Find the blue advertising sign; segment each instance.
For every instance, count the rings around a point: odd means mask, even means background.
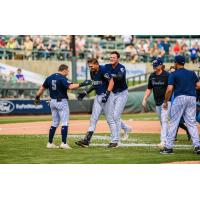
[[[43,100],[42,99],[40,105],[34,105],[34,101],[32,100],[0,100],[0,115],[2,115],[7,114],[5,115],[12,114],[49,114],[51,113],[50,108],[48,102],[49,101]]]

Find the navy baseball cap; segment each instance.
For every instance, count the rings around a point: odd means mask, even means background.
[[[177,63],[183,65],[185,64],[185,57],[181,55],[177,55],[176,57],[175,55],[174,63]]]
[[[156,58],[153,62],[153,68],[155,68],[161,65],[163,65],[163,60],[160,58]]]

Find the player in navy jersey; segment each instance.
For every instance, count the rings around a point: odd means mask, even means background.
[[[88,89],[90,90],[84,91],[85,92],[79,94],[78,99],[82,99],[88,94],[92,91],[95,90],[96,94],[92,110],[92,113],[90,121],[90,125],[87,133],[83,140],[81,140],[74,143],[82,147],[88,147],[90,143],[92,136],[93,135],[96,128],[96,125],[98,121],[100,114],[101,114],[103,110],[108,124],[110,124],[108,120],[109,98],[111,90],[112,91],[114,83],[113,79],[109,71],[103,66],[99,65],[98,60],[94,58],[88,60],[88,65],[90,69],[90,74],[92,82],[93,80],[93,85]]]
[[[69,145],[67,143],[68,124],[69,118],[69,112],[67,89],[73,90],[74,89],[91,84],[91,81],[87,80],[79,84],[70,82],[66,77],[69,73],[68,66],[63,64],[58,67],[58,72],[53,74],[46,78],[46,79],[43,84],[38,91],[36,95],[34,103],[37,105],[40,103],[40,97],[43,93],[45,89],[48,89],[50,93],[50,99],[51,97],[50,106],[52,114],[52,125],[49,131],[49,140],[47,144],[47,148],[59,148],[53,142],[53,138],[55,134],[56,129],[59,125],[61,121],[62,129],[61,127],[62,142],[60,146],[60,148],[65,149],[70,149]]]
[[[188,70],[184,68],[185,62],[185,57],[180,55],[176,55],[174,62],[175,66],[174,66],[176,70],[170,74],[168,81],[168,85],[163,106],[164,110],[168,108],[168,101],[171,95],[174,90],[174,100],[171,109],[170,121],[169,130],[166,139],[166,143],[164,149],[161,150],[160,153],[165,154],[173,154],[173,145],[178,125],[182,116],[189,131],[193,144],[194,148],[193,152],[200,155],[200,149],[199,136],[195,118],[196,116],[196,89],[200,89],[200,83],[198,78],[195,72]]]
[[[118,143],[120,142],[120,131],[122,126],[122,122],[120,118],[125,106],[128,96],[128,87],[126,81],[126,71],[125,67],[121,64],[119,62],[120,58],[120,54],[116,51],[112,51],[110,55],[110,63],[105,65],[105,66],[111,74],[113,78],[114,82],[114,87],[110,96],[109,115],[109,121],[111,129],[111,141],[108,147],[118,147]],[[129,127],[126,125],[129,129],[131,132],[131,127]]]

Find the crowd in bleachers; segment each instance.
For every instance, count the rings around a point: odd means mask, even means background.
[[[134,63],[139,62],[151,62],[153,58],[159,56],[164,58],[165,62],[169,62],[173,60],[174,56],[177,54],[182,54],[186,56],[187,62],[191,61],[194,63],[198,62],[200,55],[200,43],[199,39],[186,39],[181,37],[177,39],[172,38],[168,37],[164,38],[155,38],[151,37],[147,38],[138,37],[130,35],[117,36],[109,35],[99,35],[94,36],[76,36],[76,51],[78,59],[85,59],[89,57],[95,57],[101,60],[107,60],[109,55],[109,51],[118,50],[122,56],[122,60]],[[22,35],[16,36],[10,36],[0,35],[0,59],[18,59],[37,60],[44,59],[56,60],[66,60],[71,58],[72,42],[71,44],[72,38],[70,35],[62,36],[26,36]]]

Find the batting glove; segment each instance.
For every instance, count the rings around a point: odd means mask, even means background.
[[[89,85],[93,84],[92,83],[92,81],[90,80],[86,80],[79,84],[80,88],[81,87]]]
[[[79,95],[77,97],[78,100],[82,100],[87,94],[87,92],[85,91],[81,92],[83,93],[79,93]]]
[[[110,93],[110,91],[106,91],[106,92],[102,98],[102,103],[106,103],[109,97]]]
[[[40,103],[40,97],[38,96],[36,96],[34,102],[35,105],[39,105]]]

